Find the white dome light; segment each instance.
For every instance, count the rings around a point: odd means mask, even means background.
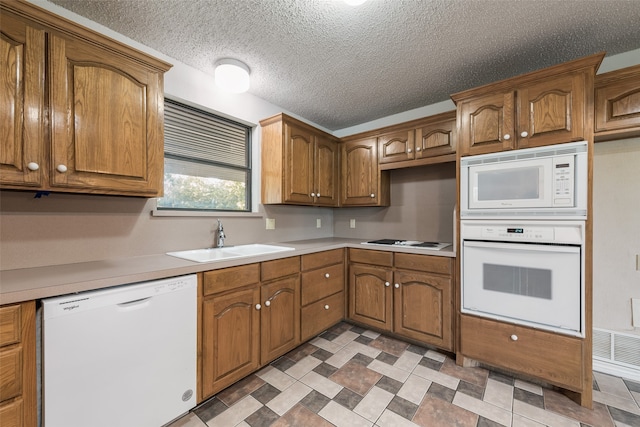
[[[248,66],[241,61],[229,58],[225,58],[216,62],[215,71],[215,82],[217,86],[223,90],[234,93],[239,93],[246,92],[250,86],[250,70]]]

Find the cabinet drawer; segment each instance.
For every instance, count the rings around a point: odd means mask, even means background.
[[[21,427],[24,425],[23,416],[23,403],[22,399],[17,399],[10,402],[4,404],[0,404],[0,418],[3,427]]]
[[[20,342],[21,330],[21,305],[14,305],[0,308],[0,347]]]
[[[210,271],[204,273],[204,295],[208,295],[218,293],[237,288],[253,284],[257,284],[260,280],[260,267],[258,263]]]
[[[576,390],[582,390],[582,339],[565,336],[471,316],[461,315],[461,326],[460,352],[465,356],[496,366],[503,367],[521,373],[531,375],[554,384]]]
[[[322,298],[344,290],[344,264],[340,263],[328,267],[320,268],[315,270],[302,273],[302,289],[301,294],[302,298],[301,303],[303,306]]]
[[[298,273],[300,270],[300,257],[292,257],[274,260],[261,263],[261,281],[268,281],[273,279]]]
[[[344,249],[337,249],[302,256],[301,265],[302,271],[312,270],[320,267],[340,263],[344,261]]]
[[[374,265],[391,267],[393,263],[393,252],[379,251],[373,250],[353,249],[349,249],[349,261],[355,263],[373,264]]]
[[[423,271],[446,275],[451,275],[452,269],[452,258],[416,254],[400,253],[395,253],[395,266],[398,268]]]
[[[311,304],[303,308],[301,314],[301,340],[304,341],[314,336],[340,321],[344,318],[344,292],[340,292]]]
[[[22,393],[22,349],[20,346],[0,350],[0,402],[18,396]]]

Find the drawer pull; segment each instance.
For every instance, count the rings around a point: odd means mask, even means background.
[[[528,136],[528,132],[527,131],[523,131],[522,133],[521,131],[521,137],[525,138],[526,137]]]
[[[390,285],[390,283],[389,282],[385,282],[385,287],[389,287]]]
[[[328,304],[324,306],[324,309],[327,310],[330,308]]]
[[[260,310],[261,309],[261,305],[260,304],[256,304],[255,308],[256,310]]]
[[[27,168],[31,171],[37,171],[39,168],[39,164],[34,162],[30,162],[27,164]]]
[[[400,286],[397,282],[394,286],[397,290]]]
[[[325,273],[324,277],[325,275],[325,278],[330,278],[330,274],[329,273]]]
[[[510,336],[510,338],[512,341],[516,341],[518,340],[518,336],[514,334]]]

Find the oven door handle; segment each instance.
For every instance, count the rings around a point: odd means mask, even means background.
[[[496,242],[468,240],[462,240],[463,249],[466,247],[472,247],[505,250],[517,250],[535,252],[573,253],[580,253],[580,245],[566,245],[546,244],[524,243]]]

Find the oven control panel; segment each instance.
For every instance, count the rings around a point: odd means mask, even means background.
[[[485,227],[482,227],[481,234],[482,238],[493,239],[502,239],[530,241],[552,241],[554,238],[554,232],[553,228],[532,227],[521,227],[499,226]]]

